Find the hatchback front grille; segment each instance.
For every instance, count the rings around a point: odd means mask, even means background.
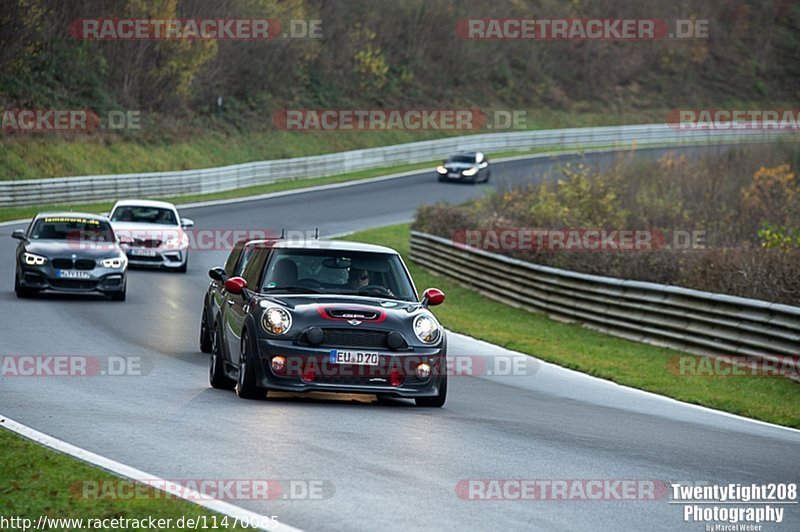
[[[95,268],[95,261],[90,259],[79,259],[75,261],[74,268],[78,270],[91,270]]]
[[[324,335],[323,344],[331,346],[348,347],[387,348],[387,339],[388,333],[382,331],[364,330],[334,329],[323,329]]]

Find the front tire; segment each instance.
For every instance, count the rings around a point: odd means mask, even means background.
[[[188,256],[187,256],[185,261],[180,267],[176,269],[177,272],[182,273],[186,273],[188,270]]]
[[[19,277],[15,271],[15,281],[14,288],[17,298],[23,299],[31,297],[34,293],[20,284]]]
[[[447,389],[447,376],[445,375],[439,388],[439,392],[436,396],[415,398],[416,406],[421,407],[440,408],[446,403]]]
[[[249,332],[245,332],[242,338],[240,362],[237,382],[235,387],[235,391],[238,397],[252,400],[265,398],[265,391],[256,385],[253,354],[251,356],[251,344]]]
[[[200,333],[199,346],[202,353],[212,353],[213,348],[214,348],[211,328],[208,324],[207,319],[207,312],[206,307],[204,304],[203,313],[201,319]]]
[[[224,373],[224,366],[225,362],[222,352],[222,346],[220,333],[218,330],[213,333],[212,348],[209,367],[209,383],[213,388],[225,390],[234,390],[236,382]]]

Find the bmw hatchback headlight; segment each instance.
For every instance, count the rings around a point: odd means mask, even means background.
[[[284,334],[291,328],[292,320],[290,313],[281,307],[268,307],[265,311],[262,317],[262,325],[267,332],[278,335]]]
[[[43,265],[47,262],[47,258],[42,256],[30,253],[24,252],[24,260],[27,265],[36,265],[38,266]]]
[[[463,175],[466,176],[471,176],[475,175],[478,171],[478,169],[477,167],[473,167],[463,171]]]
[[[440,336],[440,327],[437,321],[430,314],[421,314],[414,319],[413,326],[414,332],[418,339],[424,343],[429,344],[436,342]]]
[[[105,268],[111,268],[116,269],[121,268],[124,264],[124,259],[119,257],[115,257],[113,258],[109,258],[101,260],[101,266]]]

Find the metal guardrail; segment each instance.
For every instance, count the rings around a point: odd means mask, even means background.
[[[112,200],[130,196],[163,197],[205,194],[288,180],[295,180],[343,174],[360,170],[439,160],[459,150],[478,150],[490,153],[527,150],[539,148],[631,147],[636,145],[705,143],[712,144],[743,141],[754,142],[771,140],[788,132],[772,130],[757,131],[747,130],[716,131],[712,130],[677,130],[666,124],[639,125],[543,130],[470,135],[314,156],[256,162],[208,169],[134,174],[120,174],[7,181],[0,181],[0,207],[77,203]]]
[[[748,356],[797,369],[800,358],[800,307],[791,306],[671,286],[592,275],[538,265],[469,247],[438,236],[411,231],[410,259],[482,294],[510,305],[548,314],[557,319],[580,323],[608,334],[706,356]]]

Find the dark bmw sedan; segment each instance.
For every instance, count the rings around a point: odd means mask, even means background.
[[[126,285],[127,259],[119,244],[108,220],[104,217],[91,214],[69,212],[65,213],[43,213],[36,216],[26,230],[15,230],[11,235],[20,241],[16,253],[15,291],[18,297],[24,298],[43,291],[54,291],[74,293],[94,292],[110,296],[113,300],[124,301],[126,297]]]
[[[439,181],[458,181],[472,183],[483,183],[488,182],[491,176],[491,171],[488,160],[483,152],[462,152],[453,155],[437,167],[436,171]]]
[[[442,303],[444,296],[438,289],[427,289],[420,300],[407,270],[398,253],[387,247],[340,241],[304,241],[267,240],[247,243],[225,269],[215,268],[208,273],[214,281],[223,284],[223,299],[213,325],[210,383],[215,388],[234,389],[242,398],[263,398],[269,391],[298,392],[318,391],[373,394],[379,397],[414,398],[418,406],[441,407],[445,402],[447,391],[446,360],[447,343],[444,331],[428,307]],[[228,278],[229,272],[237,270],[242,273]]]

